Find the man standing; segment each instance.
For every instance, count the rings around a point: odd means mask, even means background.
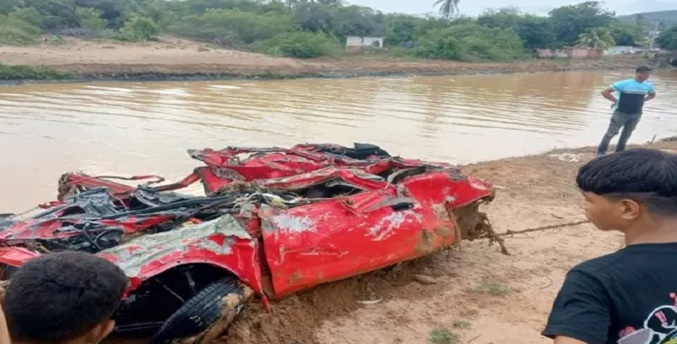
[[[609,126],[598,148],[598,155],[600,156],[605,154],[612,139],[622,130],[616,150],[617,153],[624,150],[627,142],[635,128],[641,118],[644,102],[655,98],[656,94],[653,84],[647,80],[653,68],[646,66],[639,66],[635,72],[635,77],[617,82],[601,92],[602,95],[613,103],[612,107],[614,110]],[[613,92],[616,92],[618,97],[614,96]]]

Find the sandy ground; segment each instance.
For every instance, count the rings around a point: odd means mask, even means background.
[[[443,252],[364,276],[325,285],[274,303],[271,314],[262,312],[257,302],[253,303],[232,326],[229,337],[218,340],[219,344],[312,344],[359,344],[427,343],[528,344],[552,343],[540,335],[554,298],[562,283],[567,270],[581,261],[617,250],[623,246],[620,234],[599,232],[588,223],[507,236],[505,242],[511,256],[503,255],[496,244],[489,246],[487,241],[464,242],[459,251]],[[498,233],[552,225],[561,225],[585,220],[580,194],[574,186],[574,177],[579,166],[594,157],[594,148],[556,151],[544,155],[514,158],[465,166],[466,172],[494,183],[498,190],[496,200],[484,208]],[[650,147],[677,150],[677,143],[661,142]],[[380,301],[366,305],[359,301]],[[434,334],[442,339],[431,341]]]
[[[272,76],[276,77],[293,76],[358,76],[394,74],[456,74],[501,73],[531,71],[551,71],[617,68],[628,68],[636,66],[641,60],[636,57],[580,61],[534,61],[518,63],[465,63],[444,61],[395,59],[386,57],[364,56],[335,59],[323,59],[303,60],[271,57],[258,54],[217,48],[203,44],[170,37],[163,37],[160,41],[141,44],[102,40],[84,41],[65,37],[59,45],[48,39],[40,45],[22,47],[0,46],[0,63],[12,65],[22,64],[51,66],[60,71],[71,72],[83,78],[159,78],[165,76]]]

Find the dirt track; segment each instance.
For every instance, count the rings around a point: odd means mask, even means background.
[[[303,60],[271,57],[258,54],[208,47],[203,44],[168,37],[160,41],[143,44],[108,41],[86,41],[66,39],[60,44],[46,43],[36,46],[20,47],[0,46],[0,63],[12,65],[22,64],[51,66],[60,71],[73,73],[83,78],[109,78],[122,79],[131,78],[160,79],[170,77],[283,77],[333,77],[372,76],[398,74],[436,75],[527,72],[627,68],[634,68],[642,59],[625,58],[577,61],[533,61],[517,63],[466,63],[445,61],[396,59],[383,57],[365,56],[348,58]]]
[[[580,261],[619,249],[623,238],[615,233],[603,233],[588,224],[583,224],[505,237],[511,256],[502,255],[497,245],[488,246],[486,241],[465,242],[460,251],[435,254],[390,270],[322,286],[273,304],[273,311],[269,314],[262,313],[256,301],[232,327],[230,338],[219,340],[220,344],[311,344],[388,344],[397,343],[426,344],[435,330],[447,330],[446,339],[458,335],[458,341],[443,341],[439,343],[516,344],[552,343],[538,334],[546,320],[551,303],[563,280],[565,272]],[[574,184],[574,176],[579,166],[593,157],[594,149],[560,151],[538,156],[516,158],[465,166],[464,171],[492,182],[498,187],[497,199],[485,209],[498,232],[569,223],[585,220],[580,204],[582,200]],[[677,143],[657,143],[651,147],[677,150]],[[382,300],[369,306],[358,302]],[[578,158],[579,162],[562,161],[569,157]],[[574,153],[570,155],[549,156],[563,152]]]

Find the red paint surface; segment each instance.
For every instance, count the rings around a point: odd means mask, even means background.
[[[262,271],[270,271],[273,290],[263,301],[267,306],[267,297],[277,298],[327,282],[342,279],[422,256],[453,244],[455,239],[454,219],[448,211],[491,195],[491,185],[464,175],[456,168],[446,163],[433,163],[417,160],[374,156],[361,160],[319,152],[314,145],[301,145],[288,149],[283,148],[263,149],[229,148],[217,151],[208,149],[188,151],[191,156],[206,163],[178,183],[156,187],[157,190],[176,190],[201,180],[208,196],[234,182],[249,182],[269,190],[294,191],[331,180],[340,180],[364,191],[355,195],[339,197],[285,209],[264,206],[239,215],[240,220],[253,239],[216,234],[186,242],[176,249],[168,250],[166,245],[135,247],[98,254],[122,266],[131,281],[129,293],[144,281],[164,271],[183,264],[202,263],[215,265],[232,272],[262,296]],[[0,241],[10,245],[34,238],[53,238],[63,235],[54,231],[63,224],[58,220],[44,222],[36,228],[30,220],[0,233]],[[108,187],[113,195],[124,198],[135,190],[129,186],[80,174],[67,175],[62,186],[88,188],[100,186]],[[114,220],[126,232],[130,233],[144,230],[169,219],[151,216],[141,219],[132,217]],[[16,266],[38,254],[22,248],[0,248],[0,263]],[[418,173],[393,183],[376,175],[395,168],[402,169],[410,168],[417,169]],[[396,203],[410,206],[403,209],[393,208]],[[224,244],[230,247],[228,254],[223,252]]]
[[[252,240],[236,239],[234,243],[229,245],[233,253],[227,254],[221,254],[201,245],[196,241],[185,243],[186,250],[178,250],[157,254],[156,251],[163,251],[158,247],[142,247],[143,253],[135,252],[139,263],[129,266],[124,266],[125,271],[130,280],[129,293],[140,286],[142,282],[167,270],[180,265],[201,263],[217,266],[230,271],[258,293],[262,295],[261,276],[261,271],[255,244]],[[101,253],[97,255],[119,264],[121,259],[125,259],[126,255],[122,253]],[[204,239],[224,242],[225,237],[221,235],[214,235]]]
[[[320,284],[338,280],[361,274],[425,255],[453,244],[455,239],[455,224],[445,209],[468,204],[491,194],[489,185],[482,183],[470,183],[464,180],[454,181],[450,175],[451,169],[408,178],[398,185],[385,185],[350,197],[338,198],[317,204],[297,207],[282,211],[272,208],[264,208],[261,212],[264,248],[274,287],[274,299]],[[395,210],[390,206],[379,206],[392,199],[401,199],[400,193],[411,197],[412,209]]]
[[[35,257],[39,256],[40,254],[21,247],[2,247],[0,250],[0,263],[16,267],[20,266],[24,262]]]

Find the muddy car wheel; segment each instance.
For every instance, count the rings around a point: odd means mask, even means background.
[[[234,278],[224,278],[208,285],[191,298],[166,320],[150,341],[150,344],[168,344],[173,342],[183,344],[201,344],[208,343],[223,334],[234,319],[241,311],[254,294],[253,290]]]

